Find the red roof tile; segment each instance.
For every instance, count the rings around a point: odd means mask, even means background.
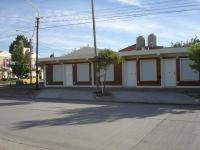
[[[118,51],[120,52],[129,51],[136,50],[136,44],[129,46]]]

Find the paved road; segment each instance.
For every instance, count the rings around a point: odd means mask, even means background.
[[[61,102],[46,102],[26,100],[22,100],[0,99],[0,149],[3,150],[57,150],[135,150],[197,150],[200,146],[200,107],[190,106],[175,106],[157,105],[110,103],[75,102],[69,101],[65,103]]]

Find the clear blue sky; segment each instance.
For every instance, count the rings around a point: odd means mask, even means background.
[[[142,35],[146,38],[151,33],[155,33],[158,37],[158,44],[164,46],[170,46],[171,42],[180,41],[184,41],[196,35],[200,38],[200,22],[199,15],[200,11],[190,11],[178,13],[166,14],[155,14],[146,16],[134,17],[133,13],[143,14],[147,11],[153,9],[161,11],[162,8],[165,11],[169,10],[186,9],[190,8],[193,9],[200,8],[200,0],[154,0],[150,1],[144,0],[95,0],[95,7],[98,18],[103,20],[112,16],[126,16],[117,20],[113,20],[102,22],[101,21],[97,22],[97,46],[100,48],[110,48],[116,51],[120,49],[135,43],[136,36]],[[92,24],[83,24],[81,25],[65,26],[54,28],[44,29],[40,29],[39,37],[39,52],[41,57],[48,57],[52,52],[57,56],[65,54],[75,48],[88,45],[93,46],[92,28]],[[16,30],[28,31],[29,33],[22,32],[28,37],[29,37],[34,27],[35,18],[36,14],[34,9],[31,7],[30,0],[0,0],[0,50],[8,50],[9,44],[13,41],[17,34]],[[91,10],[90,0],[32,0],[33,5],[38,8],[41,17],[50,16],[63,16],[65,17],[44,18],[40,21],[49,21],[48,23],[41,23],[39,27],[43,28],[49,26],[54,26],[78,23],[87,21],[91,21],[91,14],[87,11]],[[60,22],[50,22],[50,21],[63,20]],[[184,7],[179,8],[180,4]],[[35,45],[35,36],[33,42]]]

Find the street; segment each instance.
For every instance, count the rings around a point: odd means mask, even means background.
[[[130,150],[197,150],[200,146],[200,106],[161,105],[124,103],[93,102],[81,101],[58,101],[54,100],[48,101],[25,99],[8,99],[0,98],[0,150],[42,150],[46,149],[51,150]]]

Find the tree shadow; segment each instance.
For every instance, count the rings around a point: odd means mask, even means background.
[[[165,114],[178,114],[189,113],[193,113],[195,108],[194,107],[185,109],[183,108],[178,108],[179,106],[174,107],[174,106],[151,105],[139,104],[106,104],[104,105],[96,105],[91,107],[74,109],[70,109],[59,112],[57,115],[64,115],[64,117],[53,118],[49,119],[41,120],[32,120],[19,122],[14,124],[14,126],[12,129],[16,130],[19,129],[26,129],[34,127],[39,127],[60,126],[79,125],[92,124],[106,122],[113,122],[117,120],[124,119],[133,118],[137,119],[151,117],[158,117]]]
[[[31,102],[4,102],[6,103],[2,102],[4,103],[0,103],[0,106],[9,106],[20,105],[24,105],[31,104]]]

